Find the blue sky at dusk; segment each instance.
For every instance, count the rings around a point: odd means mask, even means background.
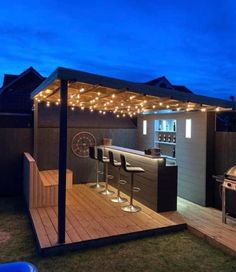
[[[231,95],[236,95],[236,0],[201,0],[197,1],[181,0],[153,0],[77,1],[46,0],[36,1],[19,0],[21,1],[2,1],[0,12],[0,82],[4,73],[20,73],[31,65],[46,77],[58,66],[62,66],[139,82],[144,82],[160,76],[164,75],[174,84],[185,85],[198,94],[227,98]]]

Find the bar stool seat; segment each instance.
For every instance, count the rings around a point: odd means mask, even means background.
[[[103,151],[101,148],[98,148],[97,151],[97,156],[98,160],[104,164],[104,175],[105,185],[105,189],[99,193],[101,193],[101,194],[109,196],[109,195],[113,195],[114,193],[114,192],[108,189],[109,178],[110,180],[112,177],[112,176],[108,174],[108,165],[110,161],[107,157],[104,156]]]
[[[124,171],[130,173],[131,173],[130,193],[130,204],[121,208],[123,211],[132,213],[137,212],[141,210],[142,209],[138,206],[133,205],[133,196],[134,192],[136,192],[140,191],[140,188],[136,187],[134,187],[134,174],[146,172],[141,167],[137,167],[127,166],[126,161],[126,160],[125,156],[121,154],[120,156],[121,160],[121,164]]]
[[[112,151],[109,151],[108,154],[109,154],[109,158],[110,162],[113,166],[118,168],[118,175],[117,184],[118,182],[117,189],[117,196],[111,199],[112,202],[121,203],[126,202],[127,200],[127,199],[120,196],[120,187],[121,185],[125,185],[127,182],[126,180],[122,180],[120,176],[121,162],[118,162],[118,161],[114,159],[114,155]],[[130,165],[127,161],[126,164],[130,166]]]
[[[131,167],[127,166],[126,168],[126,172],[135,172],[133,173],[145,172],[144,169],[143,169],[140,167],[135,167],[129,166]]]
[[[96,189],[101,189],[105,187],[99,183],[99,175],[102,174],[103,174],[103,172],[99,170],[99,163],[96,153],[96,148],[94,146],[90,146],[89,149],[89,157],[94,160],[96,161],[96,183],[90,186],[91,188]]]

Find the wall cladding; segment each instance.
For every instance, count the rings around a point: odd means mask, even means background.
[[[95,180],[95,165],[94,161],[88,158],[82,158],[75,156],[71,150],[71,141],[75,134],[82,131],[90,132],[95,136],[97,144],[98,145],[102,144],[103,138],[112,138],[114,146],[116,145],[135,149],[137,145],[136,142],[136,129],[120,129],[84,128],[68,128],[67,159],[67,167],[73,171],[73,183],[81,183]],[[59,132],[58,128],[39,128],[38,143],[38,165],[40,170],[54,169],[58,168],[58,132]]]
[[[200,112],[191,112],[187,113],[150,115],[143,115],[138,118],[137,137],[137,144],[139,149],[143,150],[154,146],[154,119],[177,119],[176,145],[176,156],[178,168],[178,195],[199,204],[204,205],[206,204],[206,159],[207,153],[206,149],[207,133],[207,114]],[[185,119],[188,118],[192,119],[192,139],[185,139]],[[145,118],[147,121],[147,135],[142,135],[142,122]]]
[[[231,166],[236,164],[236,132],[216,132],[215,139],[215,144],[216,148],[215,153],[215,164],[216,174],[223,174]]]
[[[26,128],[0,128],[0,148],[1,152],[0,161],[0,174],[1,172],[0,181],[0,196],[7,196],[18,195],[22,193],[22,182],[23,160],[23,152],[27,152],[32,153],[33,147],[32,129]]]

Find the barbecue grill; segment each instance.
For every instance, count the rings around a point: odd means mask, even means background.
[[[227,198],[226,190],[229,190],[236,191],[236,165],[235,165],[229,169],[225,174],[223,183],[222,188],[222,219],[223,223],[227,224],[227,217],[230,217],[227,212],[226,210]]]

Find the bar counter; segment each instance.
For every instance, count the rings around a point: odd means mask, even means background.
[[[105,154],[107,157],[109,150],[113,152],[116,160],[120,162],[120,154],[125,155],[127,162],[131,163],[131,166],[143,168],[145,172],[141,173],[135,174],[134,179],[134,186],[141,188],[140,192],[134,194],[134,198],[153,210],[158,211],[156,212],[172,211],[176,210],[177,206],[177,167],[175,164],[175,162],[164,157],[159,157],[148,155],[141,151],[117,146],[104,146]],[[121,178],[128,181],[127,185],[121,186],[121,191],[129,195],[130,174],[125,172],[121,169]],[[109,164],[109,173],[115,177],[115,178],[109,182],[115,187],[117,186],[117,177],[118,169]]]

